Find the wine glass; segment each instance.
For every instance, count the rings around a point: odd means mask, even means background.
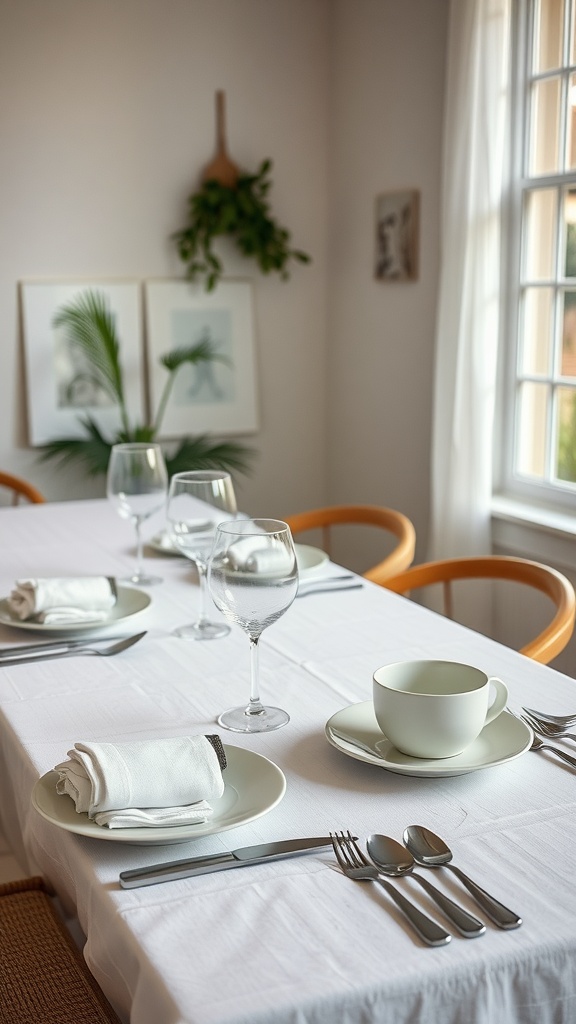
[[[222,471],[188,471],[175,474],[171,479],[167,508],[167,517],[173,542],[184,555],[195,563],[198,572],[200,588],[200,615],[195,623],[177,628],[174,633],[181,638],[201,640],[218,638],[227,635],[231,628],[224,622],[213,622],[209,620],[206,610],[207,589],[206,578],[207,565],[213,544],[217,525],[222,521],[236,517],[237,507],[233,484],[229,473]]]
[[[161,578],[147,574],[142,568],[142,550],[141,523],[154,513],[160,510],[165,503],[168,484],[168,476],[160,444],[139,442],[113,445],[108,466],[107,479],[107,496],[121,517],[132,521],[135,525],[137,545],[136,570],[125,582],[146,586],[162,582]]]
[[[209,588],[215,604],[229,620],[241,626],[249,636],[251,656],[251,691],[248,705],[228,710],[219,716],[218,724],[235,732],[254,733],[277,729],[289,722],[289,715],[280,708],[263,706],[259,696],[259,641],[262,631],[276,621],[291,605],[296,595],[298,586],[298,573],[296,556],[290,528],[284,522],[268,519],[256,519],[235,522],[221,523],[218,527],[208,570]]]

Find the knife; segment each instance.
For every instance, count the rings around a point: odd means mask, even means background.
[[[296,597],[302,597],[318,593],[339,590],[357,589],[363,587],[363,582],[357,577],[352,574],[347,576],[336,576],[323,579],[304,581],[300,583]]]
[[[55,641],[36,644],[27,644],[19,646],[13,646],[0,649],[0,662],[4,659],[8,661],[13,657],[62,649],[66,650],[85,645],[89,642],[92,645],[96,643],[120,640],[127,638],[126,636],[107,636],[89,637],[85,636],[81,639]]]
[[[119,876],[121,887],[126,889],[180,879],[197,875],[281,859],[321,849],[332,848],[332,843],[329,837],[315,837],[317,838],[296,839],[241,848],[234,851],[213,855],[163,863],[154,866],[121,872]]]

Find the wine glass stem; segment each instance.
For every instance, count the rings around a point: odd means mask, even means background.
[[[249,636],[250,648],[250,661],[251,679],[250,702],[244,712],[248,715],[260,715],[264,713],[264,708],[259,697],[259,637]]]
[[[142,569],[142,548],[141,525],[141,520],[138,515],[134,520],[136,535],[136,569],[135,576],[140,578]]]
[[[197,625],[202,625],[208,622],[207,609],[207,575],[206,570],[207,568],[205,564],[196,562],[196,566],[199,578],[200,596],[200,608],[199,617],[197,621]]]

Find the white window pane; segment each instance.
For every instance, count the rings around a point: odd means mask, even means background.
[[[557,194],[556,189],[539,189],[528,193],[526,198],[525,217],[526,222],[525,241],[525,275],[527,280],[547,280],[555,277],[555,250]]]
[[[523,306],[520,369],[523,374],[532,375],[545,375],[550,373],[552,344],[554,291],[552,288],[528,288],[525,293]]]
[[[534,53],[534,72],[540,72],[559,67],[561,62],[562,52],[562,28],[563,0],[540,0],[537,9],[535,18]]]
[[[565,388],[559,388],[558,395],[557,434],[555,447],[556,451],[556,474],[561,481],[576,482],[576,390]]]
[[[520,393],[517,426],[516,451],[516,465],[519,473],[524,476],[543,479],[545,475],[546,461],[546,430],[549,390],[547,385],[524,381],[520,388]]]
[[[538,175],[553,173],[559,170],[559,131],[560,99],[560,81],[558,77],[534,83],[533,88],[530,163],[529,174]]]

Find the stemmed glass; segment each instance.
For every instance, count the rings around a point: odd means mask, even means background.
[[[176,474],[171,479],[167,508],[167,518],[173,542],[184,555],[195,563],[198,572],[200,588],[200,615],[195,623],[177,628],[174,633],[181,638],[198,640],[213,639],[227,635],[231,629],[225,622],[213,622],[209,620],[206,609],[207,597],[206,573],[208,559],[213,545],[217,524],[237,516],[237,505],[231,475],[223,471],[189,471]]]
[[[144,520],[162,508],[166,500],[168,476],[160,444],[139,442],[117,444],[112,447],[107,474],[107,496],[121,517],[132,521],[135,525],[137,545],[136,570],[124,581],[137,585],[148,586],[162,582],[161,578],[147,574],[142,568],[142,548],[141,525]]]
[[[277,729],[289,722],[289,715],[280,708],[263,706],[259,696],[259,640],[262,632],[287,611],[296,596],[298,585],[297,561],[291,531],[285,522],[267,519],[256,519],[219,524],[208,569],[209,588],[215,604],[231,622],[238,624],[248,634],[251,654],[251,687],[248,705],[231,709],[220,715],[218,724],[235,732],[254,733]]]

